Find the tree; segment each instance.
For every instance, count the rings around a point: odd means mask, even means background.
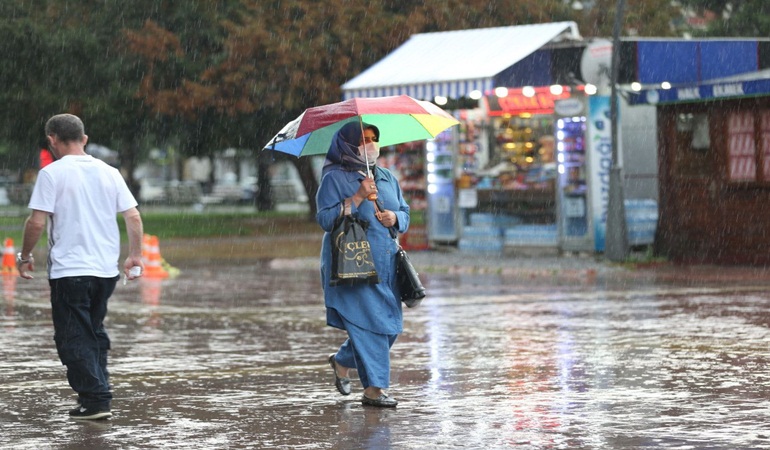
[[[15,3],[3,3],[0,9],[0,25],[4,38],[0,43],[0,51],[4,56],[4,64],[0,65],[0,82],[3,86],[0,98],[4,107],[0,112],[0,125],[8,151],[4,156],[4,167],[25,168],[36,167],[38,153],[30,151],[43,139],[43,124],[52,111],[60,111],[63,106],[70,103],[71,93],[77,90],[74,84],[80,84],[88,74],[88,65],[86,61],[82,71],[74,69],[68,61],[83,59],[83,52],[92,49],[93,42],[83,34],[67,29],[54,28],[31,11],[45,10],[43,2],[30,2],[27,9],[18,7]],[[62,74],[76,82],[71,84]],[[57,76],[52,75],[54,70],[58,72]]]
[[[702,15],[711,12],[716,19],[711,21],[706,29],[702,31],[694,30],[694,34],[708,36],[754,37],[759,36],[767,36],[770,32],[770,3],[764,0],[733,0],[728,2],[715,0],[685,0],[681,2],[684,7]]]
[[[124,167],[130,174],[150,141],[190,136],[185,142],[202,142],[194,137],[215,136],[221,128],[213,128],[214,132],[183,134],[184,124],[179,115],[160,115],[137,94],[146,78],[142,61],[126,43],[125,30],[139,30],[150,20],[175,30],[191,51],[192,57],[182,60],[174,59],[167,68],[166,79],[173,82],[205,67],[201,62],[208,63],[208,58],[196,58],[197,53],[218,54],[217,44],[223,30],[217,25],[220,11],[224,14],[241,5],[237,0],[171,2],[166,0],[136,0],[129,2],[113,0],[85,0],[78,2],[62,0],[8,0],[0,5],[0,27],[6,38],[0,43],[5,63],[0,69],[0,79],[5,89],[0,95],[6,108],[1,112],[4,141],[10,150],[6,156],[8,166],[21,162],[23,166],[35,166],[29,147],[41,139],[43,122],[52,114],[66,112],[78,114],[84,119],[91,142],[97,142],[119,150]]]
[[[678,11],[671,6],[670,0],[626,0],[624,11],[622,34],[634,36],[671,36],[675,33],[670,20],[677,15]],[[617,0],[596,0],[588,10],[575,12],[576,20],[583,35],[589,37],[612,37]]]
[[[43,122],[54,113],[67,111],[82,115],[91,140],[119,150],[129,175],[150,146],[174,145],[185,156],[208,156],[215,149],[230,147],[253,150],[256,159],[263,145],[287,122],[309,107],[341,100],[340,86],[394,50],[416,33],[577,19],[584,35],[610,35],[614,0],[597,0],[591,11],[575,12],[562,0],[522,0],[514,2],[491,2],[484,0],[441,0],[366,2],[359,0],[189,0],[181,3],[168,0],[79,0],[7,0],[0,3],[0,28],[5,34],[0,46],[5,59],[0,69],[0,80],[5,88],[0,97],[6,107],[0,114],[6,165],[34,165],[35,155],[28,150],[41,138]],[[627,26],[641,35],[663,35],[668,0],[628,0]],[[308,160],[296,161],[312,200],[317,185]]]
[[[126,31],[133,50],[144,61],[145,75],[139,95],[157,114],[182,117],[194,121],[206,116],[213,120],[223,118],[238,124],[235,131],[252,136],[257,152],[285,123],[299,115],[306,107],[340,101],[340,85],[377,61],[417,32],[505,25],[550,17],[566,18],[568,12],[560,1],[545,4],[533,0],[502,6],[483,1],[370,2],[289,0],[290,1],[243,2],[244,9],[222,22],[226,35],[220,54],[209,60],[212,64],[204,70],[189,73],[180,79],[159,68],[178,58],[183,60],[188,53],[182,50],[184,39],[175,39],[173,31],[148,22],[138,32]],[[309,198],[314,199],[317,186],[308,159],[294,161],[305,181]],[[261,192],[268,191],[265,183]]]

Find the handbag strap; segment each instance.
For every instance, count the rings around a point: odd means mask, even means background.
[[[389,232],[391,237],[398,245],[399,249],[401,249],[401,247],[400,243],[398,239],[398,233],[395,227],[388,227]],[[381,213],[384,209],[379,198],[377,198],[374,202],[374,206],[375,210],[377,213]]]
[[[352,200],[349,198],[345,198],[342,203],[342,209],[340,213],[341,217],[343,215],[351,215],[351,206]]]

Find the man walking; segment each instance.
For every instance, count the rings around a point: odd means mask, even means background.
[[[109,299],[119,278],[120,237],[116,214],[122,213],[126,226],[129,244],[127,257],[124,263],[124,272],[129,279],[137,278],[129,270],[135,266],[144,267],[141,256],[143,225],[136,201],[118,170],[84,152],[87,141],[82,120],[68,113],[50,117],[45,126],[45,132],[52,151],[57,160],[39,171],[29,205],[31,212],[25,223],[22,249],[17,255],[17,267],[22,278],[31,279],[35,268],[32,253],[47,223],[48,247],[47,265],[56,348],[62,364],[66,366],[69,384],[78,395],[79,406],[68,413],[74,419],[102,419],[111,417],[111,394],[107,364],[107,353],[110,348],[110,341],[103,324]]]

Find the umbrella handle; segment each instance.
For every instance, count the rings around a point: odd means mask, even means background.
[[[371,179],[372,175],[371,170],[369,165],[368,156],[364,150],[365,161],[367,172],[367,177]],[[371,201],[376,202],[377,198],[378,198],[376,193],[372,193],[367,196],[367,199]],[[362,117],[359,114],[359,124],[361,128],[361,134],[363,140],[364,133]]]

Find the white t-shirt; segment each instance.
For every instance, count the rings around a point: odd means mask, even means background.
[[[50,164],[39,172],[28,208],[48,212],[48,279],[77,276],[91,276],[110,278],[119,275],[118,261],[120,257],[120,236],[116,215],[138,205],[118,170],[89,155],[68,155]]]

